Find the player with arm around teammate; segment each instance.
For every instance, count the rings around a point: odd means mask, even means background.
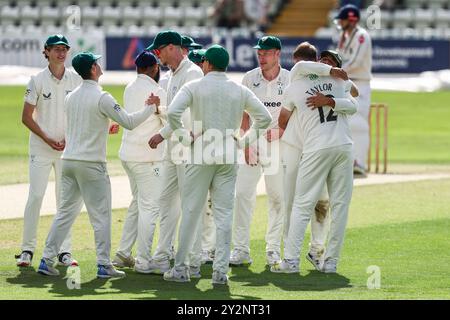
[[[98,84],[98,80],[103,73],[101,67],[97,62],[101,56],[95,55],[90,52],[83,52],[76,55],[72,60],[72,66],[83,79],[83,83],[67,96],[64,103],[66,124],[66,146],[62,157],[61,200],[46,241],[43,255],[37,272],[45,275],[54,276],[59,275],[59,271],[53,267],[54,260],[67,234],[79,213],[81,199],[85,203],[94,232],[96,246],[97,264],[98,269],[97,278],[125,277],[125,273],[114,268],[110,260],[111,240],[111,187],[106,165],[106,146],[110,118],[126,129],[130,130],[137,127],[156,111],[156,106],[159,102],[159,97],[151,96],[141,110],[131,114],[125,112],[109,93],[103,91]]]
[[[303,140],[303,149],[299,167],[293,205],[283,261],[271,268],[271,272],[282,273],[299,273],[300,252],[306,228],[314,212],[315,207],[325,185],[328,189],[331,209],[330,215],[331,223],[327,247],[324,254],[324,261],[320,271],[331,273],[335,273],[343,242],[353,184],[353,155],[351,134],[347,116],[356,113],[357,103],[349,94],[351,83],[345,80],[333,78],[341,72],[325,64],[318,66],[324,70],[305,75],[295,71],[301,67],[300,62],[291,70],[291,85],[287,88],[283,107],[286,111],[282,110],[279,121],[281,127],[294,108],[298,109],[298,124]],[[327,106],[322,106],[314,100],[318,97],[327,97]],[[329,74],[321,77],[317,74]],[[315,61],[313,55],[310,60]],[[286,118],[282,113],[287,113]]]

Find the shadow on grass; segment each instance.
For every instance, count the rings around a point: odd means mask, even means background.
[[[67,283],[65,276],[65,268],[58,268],[62,275],[53,277],[37,274],[35,268],[23,268],[17,276],[6,279],[8,283],[20,286],[25,289],[30,288],[47,289],[48,293],[52,294],[54,298],[97,298],[102,299],[102,295],[112,298],[116,295],[120,298],[145,300],[149,299],[154,300],[193,300],[197,299],[208,300],[249,299],[260,299],[252,296],[231,294],[229,286],[225,285],[212,286],[211,281],[212,270],[210,266],[204,266],[202,269],[202,278],[198,279],[193,279],[188,283],[178,283],[165,281],[161,275],[147,275],[139,274],[129,269],[125,269],[127,276],[122,279],[100,279],[94,278],[90,281],[81,283],[80,289],[69,289]],[[199,285],[200,280],[208,284],[202,283]]]
[[[285,291],[325,291],[352,287],[350,284],[350,279],[338,274],[327,274],[312,270],[305,276],[298,274],[280,274],[272,273],[267,265],[264,271],[258,273],[253,271],[247,267],[233,267],[231,270],[232,275],[230,279],[236,282],[246,283],[241,286],[264,287],[271,284]]]

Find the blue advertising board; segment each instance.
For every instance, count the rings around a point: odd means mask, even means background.
[[[450,69],[450,42],[443,40],[434,40],[430,41],[420,40],[372,40],[373,64],[372,69],[373,73],[419,73],[425,71],[432,71]],[[153,38],[114,37],[106,39],[107,64],[107,70],[129,70],[134,69],[134,57],[152,42]],[[257,43],[257,38],[239,38],[223,37],[214,39],[214,43],[218,43],[226,47],[230,54],[230,62],[229,71],[245,72],[257,67],[256,55],[253,46]],[[281,38],[283,45],[281,63],[284,68],[290,69],[293,65],[292,52],[298,44],[304,41],[308,41],[317,47],[319,51],[336,47],[330,39],[302,38]],[[200,43],[207,47],[212,43],[212,37],[207,38],[196,38],[196,42]]]

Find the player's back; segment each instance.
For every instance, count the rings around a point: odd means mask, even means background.
[[[352,143],[350,128],[348,122],[347,115],[336,112],[330,107],[326,106],[313,109],[307,106],[307,98],[314,96],[319,93],[332,98],[346,98],[348,94],[345,81],[327,76],[321,77],[312,74],[301,79],[293,81],[286,90],[287,100],[294,104],[297,109],[299,125],[304,142],[303,152],[311,152],[331,147]]]

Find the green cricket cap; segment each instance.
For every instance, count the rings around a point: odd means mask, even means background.
[[[281,50],[281,48],[282,48],[280,39],[274,36],[264,36],[258,40],[257,45],[253,47],[254,49],[267,50],[273,49],[277,49]]]
[[[52,35],[48,37],[44,45],[45,48],[49,46],[58,45],[64,45],[70,48],[68,41],[66,37],[60,34],[55,34],[57,35]]]
[[[205,56],[206,50],[204,49],[193,49],[195,50],[191,50],[188,55],[189,60],[190,60],[195,63],[199,63],[202,62],[202,58]]]
[[[217,68],[226,70],[228,66],[229,62],[229,55],[227,51],[224,47],[221,46],[216,44],[217,45],[213,45],[206,50],[204,59],[208,61],[214,66]]]
[[[196,49],[202,49],[203,46],[200,44],[196,43],[192,37],[186,36],[182,36],[182,47],[188,48],[189,50]]]
[[[145,49],[150,51],[153,50],[158,49],[163,46],[171,44],[179,46],[183,45],[182,44],[182,38],[180,34],[178,32],[170,30],[166,30],[168,31],[163,31],[158,33],[154,39],[152,44],[148,47]]]
[[[72,65],[76,72],[81,75],[85,74],[91,69],[93,64],[99,59],[103,56],[99,55],[96,55],[90,52],[82,52],[75,55],[72,60]]]

